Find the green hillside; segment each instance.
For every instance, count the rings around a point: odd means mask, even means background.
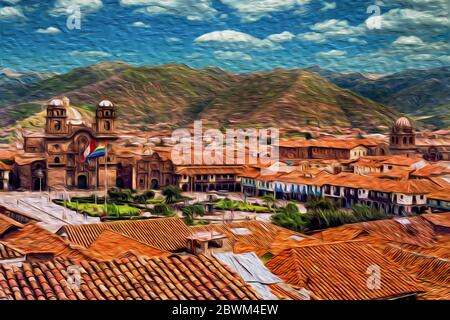
[[[153,125],[162,123],[172,127],[191,124],[193,120],[201,118],[216,121],[220,124],[227,124],[265,126],[276,125],[284,127],[307,125],[357,127],[372,131],[384,131],[399,114],[380,104],[337,86],[315,74],[300,70],[278,70],[241,75],[233,74],[216,68],[194,69],[184,65],[173,64],[151,67],[138,67],[119,62],[109,62],[75,69],[65,74],[58,75],[29,84],[27,94],[11,98],[14,94],[9,95],[8,101],[0,103],[0,124],[3,128],[17,125],[21,126],[24,119],[27,126],[42,123],[38,119],[45,103],[52,98],[63,95],[69,97],[73,106],[80,110],[93,111],[97,103],[103,99],[111,99],[117,107],[122,124],[142,129],[151,129]]]

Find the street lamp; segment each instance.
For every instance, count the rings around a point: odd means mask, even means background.
[[[39,180],[40,193],[41,191],[42,193],[42,180],[44,177],[44,173],[42,169],[40,168],[39,167],[36,171],[36,176]]]

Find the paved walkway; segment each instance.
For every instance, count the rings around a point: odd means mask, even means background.
[[[10,209],[30,216],[40,221],[38,224],[51,232],[55,232],[62,226],[68,224],[81,224],[96,223],[100,222],[100,218],[91,217],[80,214],[51,202],[47,193],[19,192],[0,193],[0,204]]]

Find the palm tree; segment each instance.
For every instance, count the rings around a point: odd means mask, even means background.
[[[303,231],[306,224],[304,217],[299,211],[298,206],[293,203],[289,203],[283,208],[282,208],[281,212],[274,214],[271,218],[273,223],[280,226],[287,228],[294,231],[301,232]]]
[[[173,203],[182,198],[182,190],[177,186],[173,185],[169,185],[164,189],[162,193],[165,197],[165,202],[169,204]]]
[[[276,200],[273,194],[269,193],[268,193],[262,196],[262,198],[263,202],[268,206],[270,210],[272,210],[272,206],[275,206],[276,202]]]
[[[204,216],[206,212],[204,206],[201,204],[193,204],[195,205],[190,205],[183,208],[182,211],[183,215],[185,216],[185,220],[188,225],[194,224],[193,223],[195,216]]]

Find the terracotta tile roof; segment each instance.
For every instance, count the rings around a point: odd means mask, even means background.
[[[2,242],[0,242],[0,264],[2,259],[3,260],[18,258],[24,257],[24,254],[19,250],[13,247],[6,243]]]
[[[69,257],[75,259],[89,259],[96,256],[84,248],[66,241],[60,237],[42,228],[35,224],[28,224],[21,229],[12,232],[3,237],[2,241],[10,245],[26,254],[47,253],[61,257]]]
[[[24,151],[10,149],[6,150],[4,149],[0,149],[0,160],[13,160],[16,155],[23,152]]]
[[[187,243],[186,238],[190,233],[190,229],[186,225],[181,218],[160,218],[156,219],[151,219],[128,221],[109,222],[92,224],[76,225],[67,225],[61,228],[58,232],[60,234],[66,233],[69,240],[86,248],[90,246],[104,230],[111,230],[124,235],[153,247],[163,250],[170,251],[180,250],[186,248]]]
[[[383,254],[399,265],[410,273],[414,275],[416,279],[420,281],[422,285],[426,288],[426,292],[419,296],[420,299],[450,299],[450,260],[426,255],[412,251],[406,250],[396,246],[390,245],[385,247]]]
[[[378,172],[372,172],[367,174],[367,176],[371,177],[384,178],[391,179],[406,180],[409,178],[410,174],[413,170],[413,169],[401,167],[395,167],[388,171]]]
[[[450,201],[450,190],[448,189],[442,189],[444,190],[440,190],[434,191],[432,192],[427,195],[427,198],[432,199],[439,200]]]
[[[268,253],[275,254],[288,247],[303,245],[309,243],[315,243],[317,240],[312,237],[289,230],[275,225],[271,223],[260,221],[246,221],[244,222],[235,222],[223,224],[213,224],[202,226],[190,227],[194,232],[201,231],[213,231],[226,234],[230,242],[231,247],[235,253],[255,252],[260,257]]]
[[[423,216],[409,217],[388,219],[349,224],[312,233],[311,235],[316,238],[325,241],[343,241],[357,239],[363,239],[368,242],[382,244],[386,243],[407,244],[426,248],[430,248],[438,245],[438,235],[434,229],[432,224],[422,218]]]
[[[414,176],[422,177],[437,176],[450,174],[450,169],[446,166],[438,165],[432,164],[434,165],[427,165],[421,168],[414,171],[411,175]]]
[[[239,176],[242,177],[253,178],[253,179],[258,177],[260,175],[261,171],[259,168],[251,167],[245,167],[241,173],[239,173]]]
[[[42,263],[25,264],[21,267],[0,266],[0,299],[10,299],[21,300],[25,299],[56,300],[76,299],[83,300],[180,300],[235,300],[260,299],[256,292],[238,276],[213,258],[209,259],[203,256],[176,256],[161,258],[132,257],[123,259],[103,262],[95,261],[82,261],[77,263],[68,259],[59,258],[53,261]],[[79,287],[68,281],[69,277],[68,270],[78,270],[80,271]]]
[[[400,155],[392,155],[394,156],[389,156],[382,162],[385,164],[390,164],[404,166],[409,166],[421,161],[425,161],[421,158],[417,157],[408,157]]]
[[[104,258],[109,259],[121,257],[124,253],[131,252],[135,254],[151,257],[161,257],[168,256],[169,252],[158,249],[144,243],[111,230],[104,229],[101,233],[91,245],[90,244],[89,250],[96,252]]]
[[[321,147],[325,148],[346,149],[352,149],[361,146],[369,147],[378,145],[381,142],[373,139],[322,139],[316,140],[313,139],[309,140],[282,140],[278,143],[280,147],[290,147],[294,148],[301,147]]]
[[[420,216],[435,226],[450,228],[450,212],[446,212],[448,213],[430,214],[424,214]]]
[[[2,214],[0,214],[0,238],[7,232],[13,230],[15,230],[23,227],[25,225],[23,225],[20,223],[19,223],[7,216]]]
[[[332,175],[325,171],[323,171],[315,176],[310,175],[306,175],[303,171],[292,171],[294,172],[287,173],[280,176],[277,181],[289,182],[298,184],[307,185],[321,186],[327,183]]]
[[[384,248],[383,254],[402,266],[412,273],[419,279],[433,283],[437,283],[450,286],[450,260],[424,255],[392,245],[389,245]]]
[[[243,171],[243,167],[241,166],[193,166],[191,167],[178,167],[176,171],[176,174],[181,175],[187,175],[208,174],[239,174]]]
[[[12,169],[12,166],[6,164],[0,161],[0,169],[1,171],[10,170]]]
[[[342,172],[336,175],[331,175],[326,177],[326,181],[322,181],[325,180],[320,178],[317,185],[329,185],[346,187],[351,188],[358,188],[384,192],[391,192],[409,194],[426,194],[435,191],[440,188],[440,187],[431,181],[427,180],[417,179],[407,180],[400,183],[397,181],[389,179],[383,179],[374,177],[368,178],[367,177],[351,173]]]
[[[40,161],[47,160],[47,158],[46,154],[42,153],[34,153],[32,154],[23,154],[15,156],[14,160],[17,165],[25,165],[30,164],[36,161]]]
[[[397,268],[396,264],[384,257],[370,245],[357,241],[343,242],[313,245],[300,247],[284,251],[270,260],[266,265],[270,270],[288,283],[299,288],[304,288],[313,293],[320,299],[335,300],[386,299],[420,293],[424,290],[413,277]],[[381,280],[381,285],[379,289],[369,289],[367,284],[368,278],[368,268],[374,265],[378,265],[382,273]]]

